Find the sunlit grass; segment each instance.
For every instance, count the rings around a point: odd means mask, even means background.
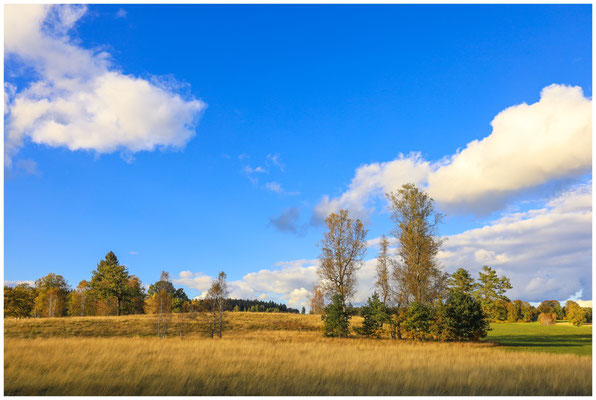
[[[588,356],[592,356],[592,325],[578,327],[568,324],[559,324],[551,326],[543,326],[537,323],[508,323],[506,324],[493,324],[486,340],[492,341],[509,350],[523,351],[575,354]]]
[[[576,351],[578,347],[591,349],[591,327],[556,326],[544,327],[534,324],[495,324],[488,338],[510,347],[496,346],[491,343],[424,343],[356,338],[346,339],[323,338],[320,333],[321,316],[263,313],[226,313],[226,328],[223,340],[207,338],[208,315],[170,315],[168,336],[165,340],[155,339],[156,317],[149,315],[114,317],[57,318],[16,320],[5,318],[5,393],[27,395],[351,395],[556,395],[591,394],[591,358],[572,355],[506,352],[501,349],[514,348],[547,351]],[[362,319],[355,317],[353,323],[359,325]],[[552,347],[543,344],[552,339]],[[184,338],[180,339],[180,325]],[[584,335],[590,335],[589,344]]]
[[[367,339],[341,339],[323,338],[316,332],[278,331],[250,331],[214,340],[197,336],[184,339],[172,337],[162,340],[155,338],[95,338],[5,339],[5,394],[10,395],[591,395],[591,358],[568,355],[506,352],[487,344],[424,343]]]

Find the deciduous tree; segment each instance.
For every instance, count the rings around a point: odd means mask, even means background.
[[[390,285],[389,266],[390,263],[388,250],[389,242],[383,234],[379,244],[380,250],[377,259],[377,264],[376,268],[377,276],[375,286],[379,292],[382,303],[386,306],[389,299],[391,291]]]
[[[365,238],[367,231],[360,220],[349,218],[347,210],[340,210],[338,214],[332,212],[325,220],[328,230],[320,244],[321,248],[320,263],[317,273],[320,279],[320,287],[327,296],[331,297],[337,294],[343,302],[350,300],[355,293],[356,285],[356,273],[361,266],[363,258],[366,252],[366,243]]]
[[[435,210],[433,199],[413,184],[405,184],[397,192],[387,194],[395,227],[392,233],[396,237],[398,244],[398,258],[394,264],[393,275],[397,285],[397,290],[407,303],[413,302],[430,304],[444,295],[446,275],[441,271],[436,257],[440,249],[442,242],[437,233],[437,227],[444,216]]]
[[[228,296],[228,289],[226,279],[226,274],[222,270],[219,274],[217,279],[213,281],[211,286],[207,294],[207,299],[209,303],[212,316],[211,331],[211,337],[213,338],[217,330],[220,338],[222,337],[223,327],[223,318],[225,298]]]
[[[35,304],[36,295],[36,290],[26,283],[21,283],[14,287],[4,286],[4,313],[5,317],[10,317],[23,318],[32,316],[32,314]]]
[[[60,275],[52,273],[51,273],[35,281],[37,295],[35,303],[35,312],[39,315],[47,317],[58,317],[66,315],[67,296],[69,291],[69,287],[64,278]]]

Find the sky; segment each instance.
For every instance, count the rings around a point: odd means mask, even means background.
[[[438,258],[446,273],[463,266],[475,276],[484,264],[511,278],[510,298],[536,302],[548,299],[592,299],[592,81],[591,5],[117,5],[5,6],[4,125],[4,279],[7,284],[34,280],[51,272],[62,274],[72,287],[89,276],[109,250],[147,285],[157,280],[164,269],[192,298],[205,292],[219,271],[227,272],[232,297],[269,299],[297,307],[305,306],[314,281],[326,215],[344,207],[369,229],[367,254],[358,275],[357,305],[372,294],[379,237],[393,229],[385,195],[409,181],[428,191],[446,217],[438,232],[446,239]]]

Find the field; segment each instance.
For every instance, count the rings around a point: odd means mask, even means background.
[[[578,327],[568,324],[559,324],[552,326],[542,326],[537,323],[509,323],[507,324],[493,324],[487,339],[507,348],[508,350],[523,351],[575,354],[592,356],[592,325]]]
[[[168,338],[162,340],[155,338],[155,318],[148,316],[5,320],[5,395],[591,395],[591,357],[572,354],[549,354],[538,350],[553,350],[540,339],[534,343],[527,340],[527,336],[549,337],[544,329],[558,329],[552,336],[558,350],[576,351],[573,335],[577,334],[585,347],[585,334],[591,336],[591,327],[554,326],[548,327],[520,324],[495,325],[492,338],[509,346],[498,346],[493,343],[424,343],[356,338],[344,339],[323,338],[319,333],[320,317],[282,314],[254,313],[232,313],[227,315],[228,325],[223,339],[206,339],[203,316],[196,319],[172,318]],[[504,351],[511,348],[533,350],[527,353]],[[184,335],[180,339],[180,325]]]

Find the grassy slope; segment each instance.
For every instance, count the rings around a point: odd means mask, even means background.
[[[592,355],[592,326],[588,326],[576,327],[571,325],[559,324],[552,326],[542,326],[537,323],[509,323],[505,324],[493,324],[488,336],[486,340],[494,342],[511,350],[523,351],[576,354],[581,355]]]

